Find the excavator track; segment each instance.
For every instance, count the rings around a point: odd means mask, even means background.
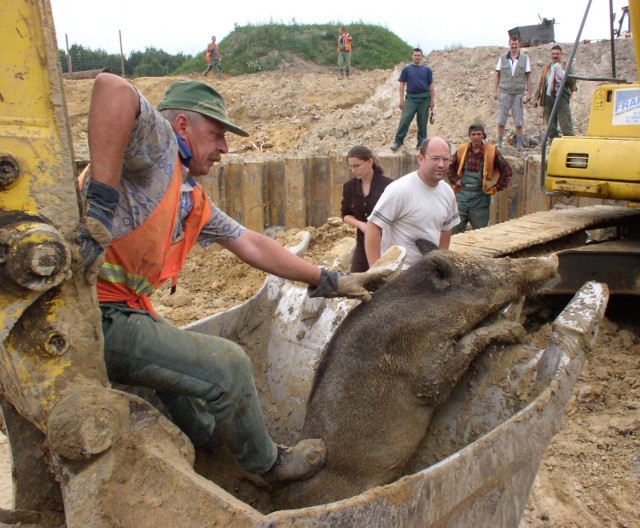
[[[580,236],[587,230],[622,225],[631,221],[640,221],[640,210],[623,206],[594,205],[585,207],[553,210],[537,212],[499,224],[458,234],[452,238],[450,249],[459,252],[488,257],[521,256],[547,252],[561,248],[581,245],[586,237]]]

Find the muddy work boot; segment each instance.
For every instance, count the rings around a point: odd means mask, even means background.
[[[266,473],[262,474],[262,478],[269,483],[274,483],[307,479],[318,473],[325,463],[326,453],[326,446],[324,441],[320,439],[307,439],[301,441],[293,447],[278,446],[278,452],[276,460],[274,464]]]

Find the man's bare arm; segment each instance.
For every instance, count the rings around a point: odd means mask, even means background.
[[[271,238],[247,229],[242,235],[233,241],[221,242],[222,246],[228,249],[249,265],[286,279],[303,282],[310,285],[315,286],[319,284],[321,271],[319,267],[295,255]]]
[[[380,258],[382,229],[370,220],[367,224],[365,232],[365,251],[369,265],[371,266]]]
[[[439,244],[439,248],[445,250],[449,249],[451,239],[453,231],[453,229],[449,229],[451,230],[441,232]]]
[[[405,97],[405,87],[406,83],[402,82],[399,82],[399,109],[403,109]]]
[[[116,75],[103,73],[96,77],[93,88],[88,119],[88,133],[92,180],[116,188],[120,180],[124,154],[137,117],[140,113],[140,102],[138,93],[129,82]]]

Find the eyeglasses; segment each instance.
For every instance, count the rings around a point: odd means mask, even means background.
[[[352,170],[352,171],[357,169],[366,163],[367,162],[362,162],[362,163],[355,165],[349,165],[350,170]]]
[[[436,164],[440,164],[441,162],[445,164],[449,164],[450,163],[452,159],[451,157],[439,156],[431,156],[425,155],[424,157],[429,159],[435,163]]]

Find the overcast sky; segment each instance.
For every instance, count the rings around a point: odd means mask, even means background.
[[[113,53],[120,52],[119,29],[122,34],[122,42],[125,55],[132,51],[143,51],[147,46],[162,49],[172,54],[180,52],[191,55],[202,52],[212,35],[216,35],[219,41],[233,31],[235,25],[260,24],[272,22],[309,24],[314,23],[332,23],[348,25],[357,22],[371,23],[388,28],[411,46],[420,46],[425,53],[458,43],[466,47],[489,45],[507,46],[507,31],[513,27],[537,24],[541,17],[555,20],[556,41],[563,43],[574,42],[589,0],[540,0],[523,2],[519,0],[492,0],[484,3],[477,0],[436,0],[413,4],[371,0],[281,0],[269,1],[247,0],[220,2],[205,2],[201,0],[182,0],[172,3],[143,0],[111,0],[107,3],[88,0],[51,0],[59,48],[65,49],[65,34],[70,46],[76,44]],[[581,38],[594,40],[609,38],[609,0],[593,0]],[[628,0],[612,0],[617,28],[622,6],[628,5]],[[354,40],[354,53],[357,53],[357,40]]]

